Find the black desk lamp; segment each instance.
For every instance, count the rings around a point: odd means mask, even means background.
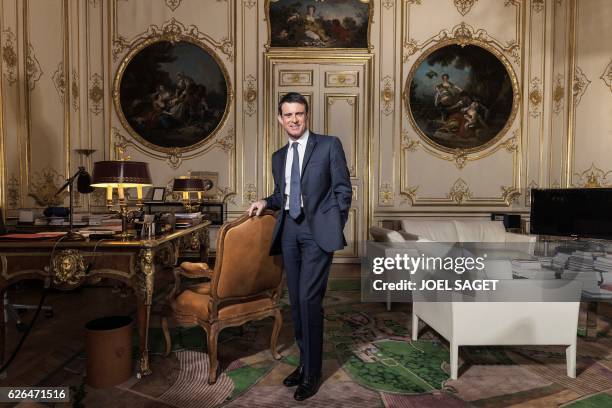
[[[76,179],[77,181],[77,190],[82,194],[87,194],[92,192],[95,190],[91,185],[91,176],[82,165],[73,176],[67,179],[65,183],[58,190],[55,195],[59,194],[67,188],[69,188],[69,231],[63,240],[76,241],[85,240],[84,236],[73,231],[73,217],[74,195],[74,191],[73,184]]]

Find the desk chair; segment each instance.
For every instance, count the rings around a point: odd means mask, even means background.
[[[39,307],[37,305],[15,304],[10,303],[8,295],[8,291],[5,291],[3,299],[4,305],[4,323],[8,322],[10,316],[15,321],[17,329],[22,332],[27,331],[28,325],[21,320],[21,316],[19,315],[19,311],[31,310],[35,310]],[[0,208],[0,235],[6,234],[7,232],[4,222],[4,217]],[[45,317],[53,317],[53,310],[52,306],[42,306],[42,310],[44,313]]]

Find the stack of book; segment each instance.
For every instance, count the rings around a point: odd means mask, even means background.
[[[578,250],[572,253],[568,260],[568,264],[567,269],[574,271],[592,271],[594,263],[593,254],[590,252]]]
[[[605,256],[598,256],[594,262],[594,269],[598,271],[605,272],[612,272],[612,257],[607,257],[607,255]]]

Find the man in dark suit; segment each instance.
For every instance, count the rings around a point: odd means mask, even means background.
[[[274,192],[268,197],[252,204],[247,213],[259,215],[265,208],[282,210],[275,227],[270,254],[282,254],[287,280],[295,338],[300,350],[300,363],[297,369],[282,382],[287,386],[298,386],[294,398],[299,401],[309,398],[317,392],[321,379],[323,336],[323,311],[322,304],[334,251],[341,249],[346,245],[343,232],[352,198],[352,189],[344,152],[340,140],[336,137],[316,134],[308,130],[308,103],[301,94],[292,92],[282,97],[278,106],[278,121],[283,127],[289,139],[287,144],[272,155],[272,169],[274,180]]]

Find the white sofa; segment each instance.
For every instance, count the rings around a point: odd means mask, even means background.
[[[401,219],[402,233],[417,237],[417,239],[441,242],[477,242],[500,243],[535,243],[537,237],[506,232],[503,222],[477,219],[430,220],[414,219]]]

